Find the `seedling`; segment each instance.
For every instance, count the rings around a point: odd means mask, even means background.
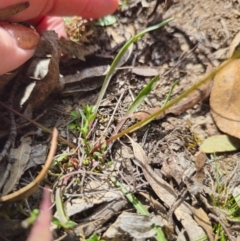
[[[94,234],[89,238],[85,240],[88,241],[105,241],[105,240],[100,238],[95,234]]]

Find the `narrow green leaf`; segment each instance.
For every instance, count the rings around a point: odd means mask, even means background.
[[[171,87],[171,88],[163,104],[161,108],[164,108],[169,101],[171,97],[173,91],[175,87],[179,82],[180,81],[175,81]]]
[[[138,40],[139,38],[143,36],[147,33],[151,31],[155,30],[167,24],[171,21],[173,20],[173,18],[169,18],[160,23],[150,27],[144,30],[133,37],[128,41],[126,43],[121,49],[113,61],[108,72],[106,76],[96,103],[96,113],[98,109],[103,97],[105,94],[106,90],[113,75],[117,66],[125,52],[127,51],[131,44],[132,44]]]
[[[142,103],[147,96],[154,87],[155,86],[158,79],[159,79],[159,75],[155,76],[140,92],[133,102],[129,108],[127,113],[130,114],[136,111],[136,110]]]

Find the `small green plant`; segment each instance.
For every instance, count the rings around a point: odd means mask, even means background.
[[[73,110],[70,115],[71,115],[72,122],[68,124],[68,128],[71,130],[80,132],[82,138],[85,151],[88,155],[90,152],[90,144],[87,138],[90,128],[91,124],[95,119],[97,114],[95,111],[96,107],[94,106],[83,105],[82,109],[79,109],[79,111]]]
[[[79,111],[73,110],[70,115],[71,115],[72,122],[68,124],[68,128],[73,131],[78,131],[80,134],[83,147],[84,151],[86,155],[84,156],[83,163],[86,167],[90,164],[93,159],[97,159],[101,162],[104,162],[104,157],[103,152],[106,150],[107,146],[106,142],[102,143],[101,148],[97,151],[92,152],[92,148],[93,148],[89,140],[89,134],[91,126],[91,125],[95,119],[97,114],[96,109],[96,107],[94,106],[83,105],[82,109],[77,110]]]
[[[100,238],[95,234],[94,234],[89,238],[85,240],[88,241],[105,241],[105,240]]]

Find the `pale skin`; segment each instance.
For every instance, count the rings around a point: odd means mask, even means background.
[[[66,37],[66,34],[63,22],[62,16],[70,16],[77,15],[81,16],[85,18],[98,18],[103,16],[109,14],[113,13],[116,9],[118,5],[118,0],[40,0],[28,0],[30,7],[15,15],[6,21],[15,22],[26,21],[34,25],[37,31],[41,34],[45,30],[54,30],[58,33],[59,37]],[[15,69],[20,66],[30,58],[34,54],[34,49],[26,50],[22,49],[18,47],[15,40],[7,31],[0,27],[0,54],[2,60],[0,66],[0,75],[1,75]],[[12,5],[20,3],[25,2],[25,0],[11,0],[7,1],[0,1],[0,9],[2,9]]]

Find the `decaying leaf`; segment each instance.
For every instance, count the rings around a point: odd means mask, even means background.
[[[240,149],[240,140],[237,138],[231,136],[225,135],[215,135],[204,140],[201,146],[200,147],[201,150],[206,153],[215,153],[220,152],[235,151],[239,149]]]
[[[12,191],[18,183],[21,177],[26,170],[32,167],[43,164],[45,163],[47,152],[47,146],[45,145],[39,144],[32,147],[31,148],[32,138],[23,136],[21,139],[21,145],[17,148],[12,150],[11,155],[11,156],[14,160],[14,162],[11,167],[10,175],[5,184],[3,190],[2,195],[5,195]]]
[[[165,173],[170,176],[168,177],[174,179],[179,186],[182,181],[182,178],[184,171],[180,164],[179,163],[178,159],[173,154],[172,156],[168,158],[169,159],[163,161],[162,165],[163,165],[162,169],[164,169],[164,175]]]
[[[21,144],[17,149],[13,149],[12,152],[12,158],[16,159],[15,160],[11,168],[10,175],[3,189],[2,195],[5,195],[12,191],[14,188],[18,183],[29,161],[29,158],[31,150],[31,146],[32,139],[29,137],[22,137],[21,140]]]
[[[81,44],[67,39],[61,38],[58,42],[61,49],[61,52],[66,54],[71,57],[75,57],[79,59],[84,61],[85,60],[85,56],[89,55],[93,53],[93,51],[89,49],[85,46]]]
[[[111,187],[109,182],[107,182],[107,177],[105,181],[106,182],[101,182],[92,180],[92,181],[86,184],[85,191],[89,194],[85,194],[84,198],[75,198],[70,202],[66,202],[66,213],[69,217],[76,214],[87,210],[95,206],[95,205],[99,205],[105,202],[110,202],[114,200],[119,199],[123,196],[121,191],[111,191],[111,188],[113,188],[113,186]],[[98,194],[94,191],[99,190],[99,186],[103,190],[107,190]]]
[[[210,220],[208,216],[202,208],[197,208],[199,209],[192,207],[194,211],[194,218],[200,226],[204,229],[207,234],[210,241],[214,241],[213,233],[212,230],[212,226]]]
[[[224,132],[232,136],[240,138],[240,94],[239,96],[240,88],[240,59],[235,59],[225,67],[218,72],[215,77],[210,98],[211,113],[219,129]]]
[[[80,71],[80,72],[73,75],[67,75],[63,77],[60,78],[60,82],[61,82],[58,87],[58,90],[62,92],[60,93],[63,95],[67,95],[73,93],[91,91],[96,89],[102,86],[104,79],[105,76],[110,66],[106,65],[102,65],[104,66],[99,66],[87,68]]]
[[[39,107],[46,99],[56,88],[59,82],[59,67],[60,49],[58,43],[58,38],[57,34],[53,31],[46,31],[48,32],[44,32],[43,36],[48,42],[52,49],[52,54],[51,52],[52,57],[49,64],[48,72],[45,77],[41,80],[37,82],[28,100],[28,105],[32,108],[30,109],[35,109]]]
[[[37,176],[32,182],[15,192],[7,195],[3,196],[0,197],[0,202],[4,203],[11,202],[15,202],[22,199],[26,198],[31,195],[43,179],[46,174],[52,163],[53,157],[54,157],[57,145],[57,141],[58,133],[56,128],[54,128],[52,134],[51,147],[49,152],[47,158],[46,162],[43,168]]]
[[[161,217],[152,216],[154,217],[152,217],[144,215],[135,214],[133,213],[123,212],[123,213],[119,215],[118,219],[109,228],[104,234],[103,237],[108,240],[110,239],[119,240],[123,240],[121,237],[127,233],[132,237],[136,239],[144,239],[149,238],[154,236],[156,232],[152,227],[152,225],[156,225],[160,227],[164,227],[164,223]]]
[[[37,165],[42,165],[44,164],[46,159],[47,153],[48,148],[47,145],[42,144],[38,144],[33,146],[32,145],[30,156],[30,162],[28,162],[27,167],[26,165],[25,171],[28,169]]]
[[[230,44],[227,56],[227,58],[231,58],[233,55],[234,51],[238,48],[240,41],[240,32],[238,32],[234,38],[231,44]]]
[[[201,151],[200,151],[195,154],[195,162],[196,172],[196,176],[195,176],[197,180],[199,183],[203,183],[204,177],[205,179],[204,166],[207,159],[207,157],[205,153]]]
[[[148,163],[148,159],[144,151],[140,145],[129,138],[131,142],[133,149],[135,158],[134,159],[134,163],[142,169],[145,177],[148,182],[152,188],[159,198],[166,206],[171,207],[176,201],[177,197],[172,187],[164,180],[156,174]],[[187,206],[182,203],[175,209],[174,213],[177,219],[182,225],[185,229],[191,241],[192,240],[196,240],[204,236],[205,234],[202,228],[198,226],[194,219],[192,218],[192,214],[191,210],[187,208]]]

